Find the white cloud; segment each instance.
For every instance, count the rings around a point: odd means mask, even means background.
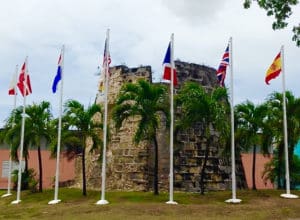
[[[1,44],[0,57],[1,72],[0,77],[0,125],[11,109],[13,99],[7,95],[7,88],[16,64],[21,65],[27,55],[29,56],[29,67],[33,90],[33,94],[27,98],[28,103],[37,102],[45,99],[51,102],[55,113],[57,108],[57,95],[51,94],[51,84],[56,71],[57,60],[61,45],[66,44],[65,65],[64,99],[75,98],[86,105],[94,99],[96,93],[98,76],[93,75],[101,62],[106,29],[111,28],[111,47],[112,64],[117,65],[124,63],[130,66],[151,65],[157,79],[160,75],[162,61],[171,33],[175,33],[175,57],[181,60],[217,67],[230,36],[234,39],[234,65],[235,97],[236,103],[248,99],[258,102],[262,101],[272,90],[281,91],[281,80],[274,80],[270,86],[265,86],[263,80],[266,69],[273,59],[282,44],[286,45],[286,70],[287,88],[293,91],[296,96],[300,96],[300,90],[297,83],[299,68],[298,56],[300,51],[291,40],[291,33],[290,29],[274,32],[271,28],[272,18],[267,17],[264,11],[254,7],[248,10],[243,9],[241,1],[229,0],[224,1],[178,0],[143,1],[133,0],[63,0],[26,0],[11,0],[2,2],[0,13],[0,40]],[[293,16],[300,13],[298,6]],[[293,17],[291,23],[298,23]],[[20,97],[17,105],[21,104]],[[228,76],[225,83],[229,82]]]
[[[162,0],[163,4],[178,17],[180,17],[192,24],[204,24],[213,23],[214,20],[216,16],[222,12],[222,9],[226,2],[227,1],[212,0],[208,1],[198,0]]]

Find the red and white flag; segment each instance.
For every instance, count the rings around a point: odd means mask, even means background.
[[[26,60],[22,66],[21,71],[19,76],[19,80],[17,84],[18,87],[22,95],[22,96],[26,96],[32,93],[31,85],[30,80],[29,73],[28,75],[27,69],[27,65]],[[26,79],[25,77],[26,75]]]
[[[10,95],[16,95],[17,93],[16,89],[17,83],[17,72],[15,72],[10,82],[8,93]]]

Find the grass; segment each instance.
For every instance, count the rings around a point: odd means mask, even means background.
[[[223,201],[232,197],[230,191],[214,192],[210,192],[202,196],[196,193],[174,193],[174,199],[180,204],[176,205],[168,205],[164,203],[168,200],[168,193],[161,193],[158,197],[149,192],[106,192],[106,199],[111,203],[101,206],[95,204],[100,198],[100,193],[97,191],[88,191],[88,196],[84,197],[79,189],[60,188],[59,197],[63,201],[55,205],[48,205],[48,202],[53,199],[54,194],[52,190],[46,190],[42,193],[31,193],[27,191],[22,192],[21,198],[22,202],[17,205],[12,205],[10,202],[16,199],[15,192],[12,197],[0,198],[0,219],[82,219],[104,219],[115,220],[140,219],[144,220],[153,219],[180,219],[184,220],[209,219],[253,219],[257,220],[262,219],[300,219],[300,199],[284,199],[279,196],[284,191],[274,190],[262,190],[254,191],[248,190],[238,191],[238,198],[242,199],[242,203],[238,204],[228,204]],[[294,194],[300,195],[300,191],[295,191]],[[6,192],[0,191],[0,196]]]

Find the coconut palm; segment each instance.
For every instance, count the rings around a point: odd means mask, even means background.
[[[101,113],[101,108],[98,104],[94,104],[85,109],[82,104],[75,100],[70,100],[65,103],[65,118],[68,123],[68,130],[75,130],[78,136],[74,135],[72,142],[72,137],[68,134],[62,134],[68,136],[69,140],[69,143],[73,142],[74,143],[78,142],[78,138],[82,139],[80,141],[82,149],[82,182],[83,180],[82,187],[82,191],[84,196],[88,195],[87,194],[86,189],[86,179],[85,156],[85,152],[87,145],[87,138],[91,138],[93,142],[92,150],[101,145],[101,141],[99,138],[99,128],[102,128],[102,124],[98,121],[93,118],[97,113]]]
[[[256,105],[250,101],[246,101],[246,102],[239,104],[235,106],[236,126],[237,131],[236,131],[238,139],[236,143],[243,142],[239,144],[246,150],[250,149],[252,147],[253,152],[252,165],[252,190],[256,190],[255,172],[256,168],[256,155],[257,147],[260,143],[262,153],[267,155],[268,151],[269,145],[262,142],[261,139],[265,140],[269,140],[269,144],[270,144],[271,140],[269,137],[266,127],[267,128],[265,123],[267,115],[267,106],[264,104]],[[263,138],[262,135],[267,135]]]
[[[25,173],[28,172],[28,151],[30,146],[37,147],[38,154],[39,174],[39,192],[42,192],[43,186],[43,171],[42,166],[41,145],[44,141],[47,145],[50,139],[50,129],[49,125],[52,118],[52,115],[50,111],[50,102],[43,101],[39,104],[34,104],[26,106],[26,116],[24,139],[24,146],[23,153],[25,160]],[[6,142],[12,146],[11,153],[12,159],[17,160],[21,160],[21,158],[18,159],[18,151],[20,140],[20,127],[21,129],[23,107],[21,106],[13,110],[6,122],[6,127],[5,125],[6,133],[5,138]]]
[[[7,119],[6,118],[5,124],[3,129],[1,129],[0,136],[0,143],[6,143],[9,147],[10,145],[10,156],[13,161],[19,161],[18,155],[18,151],[20,142],[20,136],[21,124],[19,123],[16,124],[15,122],[20,122],[22,118],[21,119],[21,115],[23,111],[23,107],[21,106],[12,111]],[[23,156],[25,161],[25,166],[24,170],[22,174],[22,178],[23,180],[23,176],[27,176],[29,172],[28,165],[28,157],[29,141],[26,139],[24,142]],[[21,188],[24,189],[28,189],[28,183],[24,181],[22,181],[22,185]],[[17,176],[17,172],[12,172],[12,174]]]
[[[67,116],[63,116],[62,118],[61,137],[61,147],[62,145],[64,150],[65,151],[61,152],[68,160],[72,160],[82,152],[82,146],[81,148],[82,143],[80,135],[76,130],[69,130],[70,125],[69,120]],[[51,155],[53,158],[57,156],[58,134],[57,135],[58,125],[58,117],[51,122],[53,129],[55,132],[52,133],[51,141],[50,145]]]
[[[283,102],[283,97],[282,93],[274,92],[267,98],[268,112],[268,118],[267,122],[269,125],[272,135],[273,140],[277,147],[276,151],[277,155],[275,155],[274,159],[278,160],[276,164],[277,164],[277,183],[279,188],[283,188],[282,181],[284,178],[284,172],[282,169],[284,162],[284,147],[283,124],[283,112],[282,108]],[[300,137],[300,99],[295,97],[290,91],[286,91],[286,110],[287,118],[288,138],[288,143],[289,163],[292,170],[292,166],[294,163],[292,162],[294,149]],[[271,174],[266,173],[267,176]]]
[[[116,104],[113,110],[113,118],[116,124],[116,128],[119,129],[122,127],[124,121],[130,117],[140,117],[136,132],[133,139],[136,144],[143,140],[147,140],[153,144],[154,148],[154,178],[153,185],[154,195],[159,195],[158,182],[158,153],[157,130],[159,126],[160,122],[161,114],[164,114],[168,119],[169,115],[168,94],[165,86],[156,84],[150,84],[148,81],[141,80],[136,83],[127,83],[122,87],[117,99]]]
[[[51,131],[50,122],[52,120],[52,116],[50,107],[51,107],[49,102],[43,101],[39,104],[35,104],[35,103],[26,107],[26,113],[27,115],[26,120],[25,139],[29,140],[31,146],[36,147],[38,152],[39,175],[39,192],[42,192],[43,174],[42,164],[41,147],[42,143],[45,142],[45,147],[50,141],[50,135]]]
[[[193,82],[187,82],[179,92],[176,98],[176,105],[181,109],[181,113],[182,117],[179,121],[179,129],[186,129],[194,126],[198,124],[202,125],[204,136],[206,140],[206,145],[204,159],[200,175],[200,186],[201,194],[204,194],[205,187],[204,183],[205,171],[209,154],[209,150],[214,142],[213,137],[213,132],[217,131],[220,135],[219,139],[220,143],[224,145],[229,136],[230,131],[229,114],[229,106],[227,102],[227,92],[225,88],[219,87],[215,89],[210,93],[206,92],[204,88],[198,84]]]

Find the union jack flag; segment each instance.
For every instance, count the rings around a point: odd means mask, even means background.
[[[216,74],[218,79],[219,83],[220,86],[224,87],[224,83],[226,75],[226,71],[227,67],[229,64],[229,45],[228,45],[225,51],[220,64]]]

